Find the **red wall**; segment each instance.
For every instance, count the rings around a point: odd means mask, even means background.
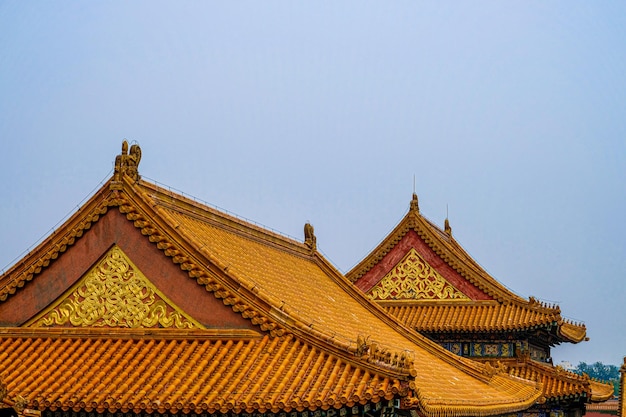
[[[402,260],[412,247],[425,259],[428,264],[432,267],[457,289],[469,297],[474,300],[490,300],[492,298],[480,290],[464,278],[447,264],[424,242],[414,230],[410,230],[378,264],[359,279],[355,284],[359,288],[366,293],[375,285],[396,265]]]

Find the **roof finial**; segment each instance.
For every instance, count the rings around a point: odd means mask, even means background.
[[[444,223],[444,230],[447,235],[452,236],[452,231],[449,220],[448,205],[447,203],[446,208],[446,217]]]
[[[126,175],[135,181],[138,181],[140,177],[138,173],[138,167],[141,157],[141,150],[138,144],[134,144],[130,146],[130,153],[128,149],[128,143],[125,139],[122,144],[122,150],[121,154],[116,156],[113,181],[114,184],[119,184],[124,174]]]
[[[413,211],[419,212],[418,195],[414,192],[412,196],[412,199],[410,205],[410,210]]]
[[[314,251],[316,250],[316,237],[314,233],[314,229],[312,225],[309,222],[305,223],[304,228],[305,244]]]

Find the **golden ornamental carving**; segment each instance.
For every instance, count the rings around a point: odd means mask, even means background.
[[[201,325],[174,307],[132,263],[119,247],[115,246],[69,291],[70,292],[49,310],[33,320],[30,325],[34,327],[46,327],[67,325],[78,326],[141,328],[146,327],[175,328],[179,329],[192,328],[201,328]]]
[[[110,187],[115,190],[122,189],[120,185],[122,176],[126,175],[137,182],[140,178],[138,171],[138,166],[140,162],[142,153],[141,152],[141,148],[136,144],[131,145],[129,150],[128,142],[125,139],[122,144],[122,150],[121,154],[116,156],[114,170],[113,180]]]
[[[371,299],[378,300],[412,300],[416,299],[427,300],[470,300],[467,296],[458,290],[433,268],[412,248],[402,260],[379,282],[368,292]]]

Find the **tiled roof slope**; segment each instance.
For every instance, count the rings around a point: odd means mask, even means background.
[[[385,398],[389,400],[406,389],[406,385],[395,378],[386,377],[361,368],[293,337],[235,337],[204,338],[189,332],[180,332],[176,337],[157,335],[148,337],[129,334],[112,337],[102,334],[97,337],[73,338],[51,334],[29,335],[16,332],[0,339],[0,369],[8,382],[9,393],[25,393],[34,408],[86,410],[90,411],[179,412],[260,412],[312,408],[337,404],[350,406],[365,401],[377,402]],[[38,359],[23,361],[25,353]]]
[[[582,376],[551,365],[530,360],[509,359],[502,362],[508,366],[511,374],[529,380],[536,380],[542,383],[544,391],[544,396],[548,401],[573,400],[578,399],[589,400],[593,402],[603,402],[613,397],[613,385],[592,380],[587,376]]]
[[[586,339],[586,329],[584,325],[568,321],[561,316],[559,307],[537,302],[534,298],[526,299],[515,294],[488,274],[456,241],[447,222],[444,232],[420,214],[416,196],[414,193],[409,212],[381,243],[345,276],[363,290],[364,285],[370,288],[377,278],[379,281],[382,277],[371,276],[377,266],[405,239],[415,232],[439,261],[459,275],[468,283],[493,300],[457,301],[447,303],[440,300],[433,302],[416,300],[380,301],[391,313],[400,318],[403,323],[420,331],[439,332],[522,330],[539,326],[557,326],[556,332],[562,341],[577,343]]]
[[[379,302],[388,312],[396,317],[407,326],[431,333],[448,332],[492,332],[526,330],[541,327],[550,327],[558,324],[561,337],[567,340],[584,340],[586,333],[584,327],[572,324],[560,317],[557,309],[550,308],[531,299],[529,303],[517,303],[503,304],[493,301],[467,302],[456,302],[452,303],[440,302],[430,303],[426,302],[410,304],[406,302]]]
[[[339,407],[356,402],[376,401],[396,395],[403,398],[404,407],[417,409],[426,416],[484,416],[519,411],[532,406],[541,396],[541,386],[488,369],[483,365],[454,355],[402,325],[369,300],[327,262],[315,249],[315,237],[309,227],[305,243],[285,238],[141,180],[136,172],[140,151],[129,161],[125,153],[117,158],[115,175],[72,218],[0,278],[0,300],[10,300],[39,276],[80,239],[90,239],[89,229],[112,209],[121,212],[139,234],[207,291],[207,297],[215,297],[258,329],[237,337],[236,331],[146,329],[138,334],[107,328],[4,328],[0,333],[0,375],[8,381],[13,395],[21,395],[40,407],[105,410],[190,410],[199,408],[210,410],[282,410]],[[204,368],[203,374],[193,374],[192,363]],[[220,382],[211,381],[212,375],[222,375]],[[88,361],[104,358],[97,366]],[[227,366],[226,373],[212,369]],[[89,391],[78,390],[86,382]],[[303,382],[305,365],[309,371]]]
[[[346,275],[349,279],[366,292],[384,279],[379,278],[391,268],[398,269],[396,261],[404,255],[396,253],[393,262],[387,262],[385,269],[381,267],[386,259],[399,249],[405,251],[419,249],[424,253],[428,251],[410,234],[416,234],[431,252],[431,262],[443,271],[442,264],[452,267],[463,278],[493,299],[423,299],[404,297],[390,298],[375,301],[382,307],[406,326],[428,334],[447,333],[483,333],[525,331],[540,328],[555,334],[560,341],[579,342],[586,339],[586,329],[584,325],[573,323],[561,317],[559,306],[547,305],[532,298],[527,300],[518,296],[496,281],[473,260],[454,239],[447,221],[444,232],[419,213],[416,196],[414,195],[409,212],[389,235],[360,263]],[[543,383],[545,398],[554,399],[569,395],[596,401],[605,401],[610,393],[610,385],[588,380],[582,381],[579,376],[559,371],[550,365],[515,359],[508,361],[503,359],[510,367],[514,375],[531,380],[539,380]],[[418,269],[417,273],[425,275],[424,269]],[[418,279],[411,275],[407,279]]]
[[[427,339],[398,327],[397,323],[371,303],[313,249],[302,244],[277,237],[189,201],[177,200],[177,204],[170,204],[171,197],[150,184],[142,183],[142,195],[177,232],[188,242],[194,242],[214,258],[219,260],[220,266],[238,286],[246,286],[275,307],[269,312],[278,325],[289,325],[289,330],[299,334],[312,334],[338,348],[356,352],[359,336],[371,346],[376,345],[391,352],[407,352],[416,365],[415,386],[419,392],[421,407],[432,407],[429,411],[440,409],[468,408],[467,412],[473,412],[471,404],[494,404],[503,400],[502,392],[487,392],[491,389],[481,384],[470,387],[485,376],[484,370],[473,369],[472,361],[457,362],[455,358]],[[482,398],[477,401],[472,393],[480,390]]]

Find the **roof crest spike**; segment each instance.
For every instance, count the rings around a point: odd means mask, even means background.
[[[418,198],[417,194],[414,192],[413,191],[412,198],[412,199],[410,203],[410,210],[413,211],[418,212],[419,214],[419,209]]]
[[[448,204],[446,204],[446,217],[444,223],[444,230],[447,235],[451,237],[452,237],[452,231],[449,220],[449,211]]]

